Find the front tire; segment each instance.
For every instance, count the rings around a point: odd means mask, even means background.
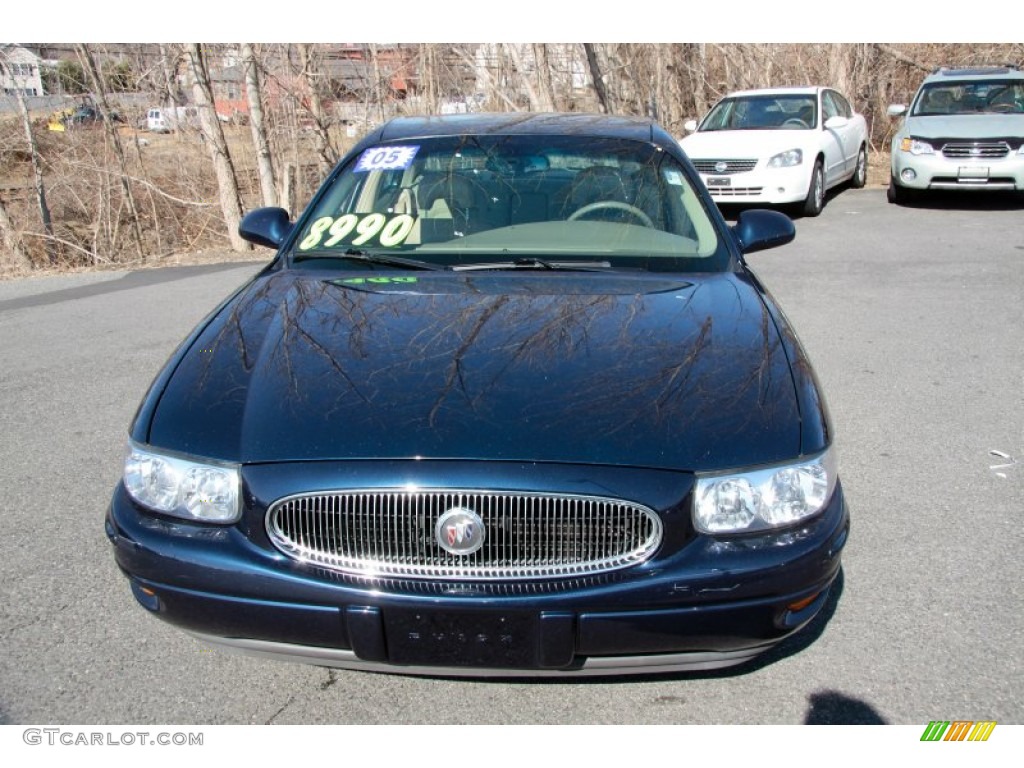
[[[900,205],[906,205],[911,202],[914,196],[915,190],[911,190],[903,187],[898,184],[891,174],[889,185],[887,192],[887,199],[889,203]]]
[[[857,189],[862,188],[866,185],[868,169],[868,159],[866,147],[862,145],[859,151],[855,170],[850,182],[851,188]]]
[[[811,217],[815,217],[820,214],[824,206],[825,191],[824,184],[824,175],[822,161],[817,160],[812,171],[809,189],[802,210],[803,215]]]

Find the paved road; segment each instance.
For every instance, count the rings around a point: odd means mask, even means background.
[[[758,665],[741,672],[607,681],[515,683],[406,678],[273,663],[210,651],[136,607],[102,532],[105,506],[118,476],[126,428],[151,377],[191,326],[256,268],[253,264],[0,282],[0,482],[6,507],[0,547],[0,723],[746,723],[879,722],[921,724],[939,718],[1024,723],[1022,525],[1024,506],[1024,212],[1020,207],[969,200],[913,209],[889,207],[878,189],[839,193],[820,218],[799,220],[797,240],[787,248],[753,255],[750,261],[795,321],[828,394],[839,437],[843,477],[854,517],[841,594],[829,605],[828,616]],[[995,449],[1022,463],[995,471]]]

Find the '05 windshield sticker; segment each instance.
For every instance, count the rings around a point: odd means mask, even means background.
[[[376,243],[383,247],[392,247],[402,244],[408,237],[414,227],[414,218],[408,214],[401,214],[388,217],[380,212],[362,215],[346,214],[339,217],[322,217],[313,222],[307,235],[299,244],[299,250],[304,251],[320,247],[330,248],[342,243],[346,245],[359,246],[369,243],[376,239]]]
[[[409,167],[420,146],[386,146],[384,147],[375,147],[365,150],[359,158],[352,172],[362,172],[392,170],[403,170]]]

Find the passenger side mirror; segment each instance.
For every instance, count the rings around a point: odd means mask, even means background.
[[[906,105],[900,104],[893,104],[888,106],[887,111],[887,115],[891,117],[898,117],[903,115],[906,111]]]
[[[266,207],[256,209],[245,215],[239,225],[239,235],[244,239],[257,245],[278,249],[290,233],[293,225],[290,221],[288,212],[282,208],[276,207]]]
[[[772,248],[787,244],[795,238],[796,232],[792,220],[781,212],[757,209],[744,211],[739,215],[737,223],[731,229],[737,240],[743,254]]]
[[[685,131],[689,133],[696,131],[697,125],[697,121],[692,119],[685,122],[683,126]]]

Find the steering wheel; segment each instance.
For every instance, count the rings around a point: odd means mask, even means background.
[[[638,219],[645,226],[651,228],[656,228],[652,219],[640,209],[627,203],[615,201],[598,201],[583,206],[576,210],[568,217],[567,221],[574,221],[595,211],[605,209],[611,209],[623,211]]]
[[[993,112],[1002,113],[1014,113],[1018,112],[1017,106],[1015,104],[1002,102],[1002,103],[988,105],[988,110]]]
[[[804,129],[808,129],[810,127],[803,119],[799,118],[788,118],[782,125],[782,127],[793,126]]]

